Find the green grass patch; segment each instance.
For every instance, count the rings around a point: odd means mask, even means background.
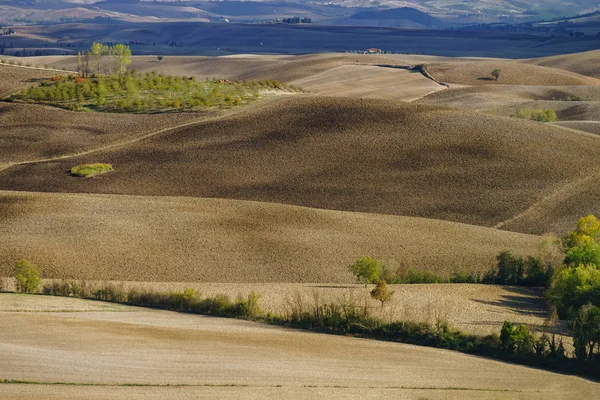
[[[42,83],[37,87],[27,89],[10,97],[9,101],[47,104],[75,111],[88,110],[96,111],[150,113],[165,112],[190,111],[203,108],[231,108],[255,102],[263,96],[277,92],[298,92],[303,90],[274,80],[250,81],[234,81],[211,79],[200,81],[193,77],[168,76],[154,72],[141,74],[133,71],[120,76],[81,77],[73,75],[66,77],[57,76]]]
[[[70,173],[72,176],[88,178],[94,176],[102,174],[109,172],[113,170],[112,164],[95,163],[90,164],[83,164],[75,166],[71,168]]]

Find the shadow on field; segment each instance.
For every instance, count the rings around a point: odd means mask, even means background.
[[[505,294],[501,295],[499,300],[490,301],[478,299],[470,299],[473,301],[483,304],[501,307],[522,315],[526,315],[544,318],[547,312],[543,295],[543,289],[541,288],[513,287],[507,286],[503,290],[514,294]]]

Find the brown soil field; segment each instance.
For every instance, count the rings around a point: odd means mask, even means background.
[[[598,384],[579,378],[547,372],[447,351],[401,344],[318,334],[278,328],[248,322],[133,308],[128,312],[0,312],[3,323],[0,378],[32,382],[63,382],[71,385],[1,384],[3,398],[18,399],[42,394],[46,398],[98,398],[110,393],[119,398],[145,398],[152,388],[152,396],[179,398],[194,395],[222,398],[308,398],[313,395],[326,395],[330,398],[368,398],[378,393],[408,399],[515,399],[571,399],[592,398],[599,390]],[[171,387],[136,387],[131,385],[184,385]]]
[[[0,64],[0,99],[8,96],[25,88],[39,85],[42,80],[49,79],[57,75],[63,75],[64,73],[53,71],[49,71],[32,68],[25,68],[16,66],[12,66],[4,64]]]
[[[0,102],[0,166],[15,163],[59,157],[77,154],[90,150],[126,142],[169,128],[207,119],[222,114],[216,111],[146,115],[97,113],[74,112],[46,106]]]
[[[370,98],[409,101],[413,101],[433,92],[445,89],[446,88],[423,76],[420,72],[414,72],[402,69],[371,66],[348,65],[335,68],[291,83],[308,90],[313,93],[329,96]]]
[[[520,255],[535,254],[542,238],[533,236],[443,221],[382,215],[322,210],[266,203],[213,199],[70,194],[42,194],[11,192],[0,192],[0,276],[10,276],[16,260],[26,258],[38,265],[44,277],[107,280],[205,282],[287,282],[352,283],[354,279],[346,267],[359,257],[370,256],[384,259],[392,270],[408,265],[446,275],[455,271],[486,272],[494,264],[496,254],[505,249],[512,249]]]
[[[600,85],[600,80],[564,70],[510,61],[498,60],[491,61],[435,63],[429,66],[429,73],[440,82],[477,86],[482,85],[514,85],[537,86],[563,86],[586,85]],[[501,69],[500,79],[496,82],[491,76],[491,72],[497,68]]]
[[[525,63],[549,67],[561,69],[588,76],[600,79],[600,68],[598,67],[600,60],[600,50],[594,50],[585,52],[572,54],[568,54],[538,58],[523,60]]]
[[[16,166],[3,171],[0,177],[0,190],[104,193],[138,195],[161,195],[228,198],[291,204],[320,208],[435,218],[491,227],[526,210],[532,205],[554,194],[566,185],[595,174],[600,149],[595,136],[537,123],[464,111],[387,101],[295,96],[274,101],[265,101],[234,115],[174,130],[123,147],[65,160]],[[94,179],[75,179],[64,173],[74,165],[99,161],[114,164],[115,171]],[[536,224],[526,228],[527,233],[543,233],[555,227],[547,224]],[[564,210],[570,228],[583,215],[576,211]],[[597,205],[585,212],[598,212]]]

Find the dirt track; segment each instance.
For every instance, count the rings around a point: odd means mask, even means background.
[[[261,396],[298,399],[321,393],[333,398],[346,398],[351,390],[352,396],[394,393],[408,399],[432,398],[493,399],[573,399],[592,398],[600,387],[579,378],[570,377],[441,350],[414,346],[292,331],[246,322],[164,312],[131,309],[127,312],[109,312],[31,313],[1,312],[3,327],[0,348],[0,378],[40,382],[61,382],[79,384],[108,384],[112,387],[44,385],[0,385],[4,398],[22,398],[43,393],[44,397],[77,398],[92,398],[110,393],[120,398],[139,398],[151,391],[156,398],[161,394],[172,399],[192,395],[223,398]],[[130,384],[153,385],[176,384],[193,386],[168,388],[123,387]]]

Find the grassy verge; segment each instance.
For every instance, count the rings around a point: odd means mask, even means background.
[[[384,320],[383,314],[375,312],[370,308],[351,299],[325,303],[317,297],[310,303],[300,300],[290,304],[288,311],[281,314],[263,313],[259,306],[259,295],[253,292],[233,300],[228,296],[203,297],[194,289],[164,293],[147,290],[134,289],[126,290],[122,284],[106,283],[95,286],[85,281],[63,281],[46,282],[42,292],[47,295],[66,296],[90,299],[197,314],[243,319],[317,332],[397,342],[439,348],[521,364],[600,380],[600,369],[596,363],[587,363],[568,357],[561,344],[545,335],[537,339],[522,326],[526,333],[514,342],[507,341],[497,334],[484,336],[469,334],[450,328],[445,321],[439,320],[434,324],[406,321]]]
[[[90,164],[83,164],[75,166],[71,168],[70,173],[73,176],[86,178],[109,172],[113,170],[112,164],[96,163]]]

